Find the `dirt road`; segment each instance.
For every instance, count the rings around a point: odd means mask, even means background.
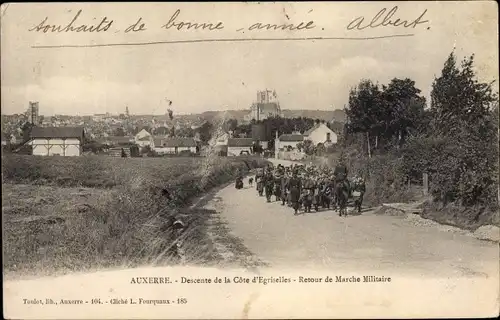
[[[370,209],[357,216],[341,217],[334,211],[313,212],[294,217],[292,209],[277,202],[267,203],[265,197],[258,197],[255,187],[250,188],[246,178],[244,190],[236,190],[232,185],[221,190],[206,206],[218,210],[234,235],[242,239],[245,246],[256,256],[271,267],[286,268],[292,269],[297,268],[348,270],[374,270],[382,272],[419,274],[432,277],[449,276],[498,276],[498,263],[499,259],[498,244],[482,241],[452,232],[444,232],[431,227],[417,226],[403,217],[376,215]]]
[[[308,318],[431,317],[493,317],[498,314],[498,245],[451,232],[444,232],[432,227],[414,225],[406,218],[376,215],[370,210],[361,215],[341,218],[333,210],[294,216],[293,210],[278,203],[267,203],[264,197],[258,197],[255,187],[236,190],[232,184],[194,205],[216,210],[215,215],[228,225],[222,226],[214,219],[214,228],[227,235],[225,229],[229,229],[233,236],[228,238],[241,240],[223,243],[216,241],[216,246],[222,255],[227,254],[237,264],[250,257],[265,262],[269,268],[218,268],[177,266],[118,270],[16,281],[5,281],[4,286],[4,313],[7,318],[41,319],[54,318],[67,318],[81,313],[90,318],[196,318]],[[324,276],[337,277],[372,276],[393,278],[391,283],[327,283]],[[194,279],[232,279],[233,283],[205,284],[183,284],[183,277]],[[169,285],[131,284],[131,279],[145,280],[153,277],[170,279]],[[283,283],[265,284],[249,282],[256,277],[267,279],[276,278],[293,279]],[[80,305],[52,305],[60,299],[72,299]],[[301,283],[301,276],[325,280],[321,283]],[[143,302],[136,304],[121,302],[134,300]],[[26,299],[36,300],[34,304],[25,304]],[[240,254],[248,249],[251,253]],[[94,299],[101,299],[96,305]]]

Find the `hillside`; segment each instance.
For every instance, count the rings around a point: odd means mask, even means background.
[[[345,122],[346,116],[344,111],[339,109],[333,110],[290,110],[284,109],[286,110],[282,110],[283,116],[289,118],[304,117],[329,121],[335,119],[336,121]]]
[[[304,117],[329,121],[333,119],[340,122],[345,122],[346,117],[344,110],[297,110],[283,109],[282,112],[284,117],[289,118]],[[212,121],[215,119],[220,119],[224,117],[227,119],[237,119],[240,123],[244,121],[244,117],[250,112],[247,110],[228,110],[226,111],[207,111],[200,114],[180,115],[179,114],[178,118],[187,120],[190,119],[202,119],[208,121]]]

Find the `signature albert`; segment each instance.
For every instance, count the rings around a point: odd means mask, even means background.
[[[396,6],[391,9],[388,13],[386,8],[381,9],[372,19],[369,23],[365,22],[365,17],[363,16],[358,17],[351,21],[347,27],[348,30],[363,30],[367,28],[372,28],[392,26],[396,27],[413,28],[417,27],[418,25],[428,23],[428,20],[423,20],[424,16],[428,10],[426,8],[423,12],[419,17],[412,21],[407,20],[403,20],[399,18],[393,18],[399,8]]]

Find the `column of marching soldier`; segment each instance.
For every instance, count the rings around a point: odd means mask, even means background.
[[[331,208],[337,210],[343,203],[338,201],[341,197],[342,188],[344,188],[346,193],[353,203],[358,212],[360,212],[364,194],[366,190],[365,180],[357,176],[350,180],[347,178],[347,168],[341,161],[334,170],[326,167],[321,168],[314,165],[307,166],[296,164],[286,167],[281,164],[275,167],[269,166],[267,168],[258,170],[255,176],[256,187],[258,195],[266,198],[268,202],[272,202],[273,198],[282,205],[292,207],[296,216],[301,211],[304,213],[311,212],[312,207],[316,211],[320,211],[320,208],[327,210]]]

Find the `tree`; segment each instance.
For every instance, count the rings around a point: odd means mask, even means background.
[[[311,140],[304,140],[303,142],[303,146],[304,152],[308,155],[314,155],[316,150],[315,146],[314,145]]]
[[[225,131],[235,131],[235,130],[238,126],[238,121],[235,119],[229,119],[224,121],[223,127]]]
[[[159,127],[155,129],[155,135],[167,135],[169,133],[169,129],[165,127],[161,126],[163,127]]]
[[[383,127],[383,119],[385,114],[382,109],[383,104],[381,102],[381,92],[379,86],[374,84],[369,80],[361,80],[357,87],[352,89],[349,94],[349,101],[345,111],[348,119],[348,127],[349,133],[364,133],[366,136],[368,155],[371,156],[371,145],[370,140],[372,136],[379,136]]]
[[[491,83],[483,83],[478,81],[473,67],[474,55],[463,60],[460,66],[457,66],[455,55],[452,51],[445,63],[441,75],[434,81],[431,94],[431,110],[433,115],[432,132],[427,135],[427,139],[433,139],[439,151],[427,156],[433,182],[431,190],[435,198],[445,203],[458,201],[461,205],[470,206],[479,204],[488,206],[492,205],[497,206],[498,144],[498,125],[495,112],[498,104],[498,94],[493,92]]]
[[[300,153],[304,148],[304,143],[302,142],[298,142],[300,143],[297,143],[296,147]]]
[[[194,130],[189,127],[183,127],[177,131],[176,134],[177,136],[181,137],[190,138],[194,137],[195,133]]]
[[[464,59],[461,64],[461,68],[457,68],[456,58],[453,51],[446,61],[440,77],[434,80],[433,87],[431,94],[431,110],[433,111],[435,119],[433,123],[433,129],[442,132],[448,132],[450,128],[460,120],[469,123],[476,123],[481,121],[492,109],[493,103],[498,100],[498,95],[492,91],[492,83],[482,83],[477,80],[473,69],[474,55]]]
[[[413,131],[422,126],[425,104],[425,98],[420,95],[420,90],[415,87],[415,82],[410,79],[399,79],[395,78],[387,86],[383,86],[381,96],[381,101],[382,105],[380,110],[379,119],[379,126],[376,131],[384,136],[387,141],[394,140],[398,147],[402,145],[409,134]],[[375,145],[378,148],[378,135]]]
[[[402,145],[408,135],[417,132],[423,128],[426,120],[425,113],[425,98],[420,95],[420,90],[415,87],[415,82],[409,78],[403,79],[394,78],[388,85],[379,86],[374,84],[369,80],[362,80],[359,85],[351,90],[349,97],[349,103],[346,109],[346,114],[348,118],[348,124],[347,128],[349,134],[363,133],[366,143],[369,157],[374,149],[379,149],[382,145],[387,149],[391,148],[393,142],[398,148]]]
[[[198,128],[199,136],[200,134],[200,139],[203,143],[207,143],[211,138],[213,126],[211,122],[206,121]]]
[[[117,136],[124,136],[126,135],[125,130],[121,127],[117,127],[114,131],[114,135]]]
[[[21,128],[22,130],[23,143],[28,141],[30,139],[31,135],[32,127],[36,126],[29,122],[25,122],[22,126]]]

